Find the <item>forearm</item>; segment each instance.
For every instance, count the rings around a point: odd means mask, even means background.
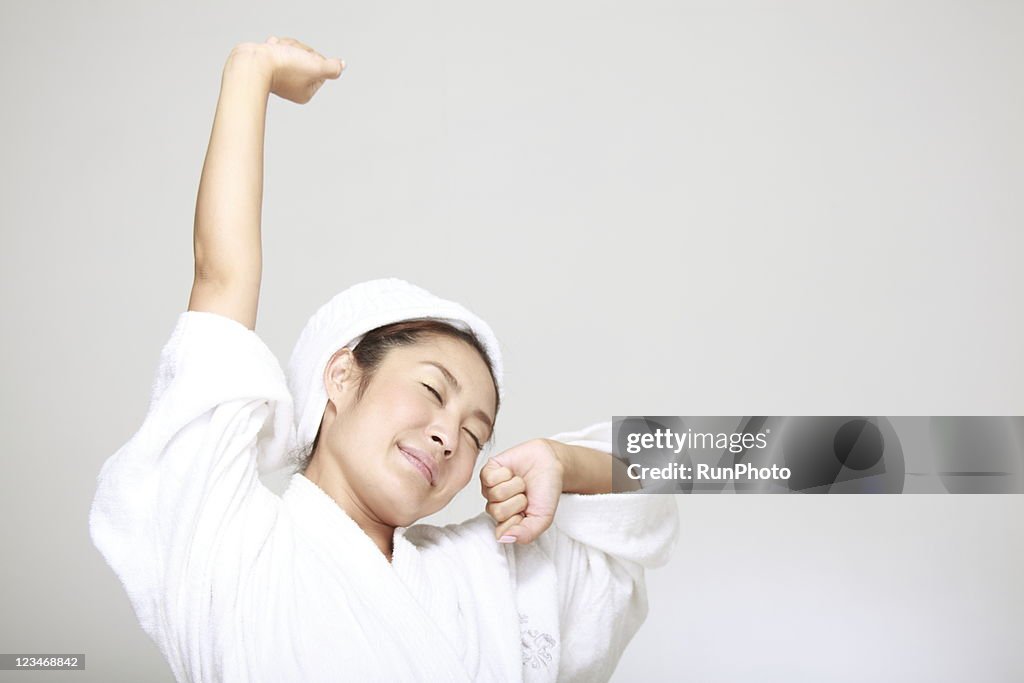
[[[262,269],[260,224],[261,220],[265,118],[270,89],[271,73],[263,57],[254,49],[234,50],[224,68],[215,118],[201,177],[196,206],[194,229],[195,270],[196,283],[204,282],[216,286],[229,286],[244,293],[246,305],[251,304],[251,318],[254,323]]]
[[[625,492],[640,489],[639,483],[626,476],[626,465],[611,455],[602,451],[551,441],[557,456],[563,467],[563,492],[588,494]],[[618,484],[617,489],[612,484]]]

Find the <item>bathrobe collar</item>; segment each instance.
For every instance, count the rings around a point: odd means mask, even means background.
[[[421,599],[428,588],[420,581],[408,586],[401,576],[422,576],[422,572],[408,570],[418,561],[418,550],[405,537],[405,528],[396,528],[393,539],[393,560],[390,564],[375,543],[331,497],[301,473],[293,476],[283,499],[299,532],[332,558],[334,566],[343,567],[354,585],[358,585],[365,594],[372,594],[374,604],[380,605],[380,612],[401,625],[422,662],[423,680],[470,681],[462,662],[443,633],[423,608]]]

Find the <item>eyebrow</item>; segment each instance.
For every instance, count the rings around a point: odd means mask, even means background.
[[[423,361],[423,364],[432,366],[440,371],[447,382],[454,388],[456,392],[461,392],[462,388],[455,376],[442,364],[432,361]],[[485,423],[488,429],[489,437],[485,442],[490,440],[493,435],[493,422],[484,411],[478,409],[473,412],[473,416],[477,417]]]

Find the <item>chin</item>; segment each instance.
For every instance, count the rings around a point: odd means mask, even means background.
[[[419,520],[434,513],[426,504],[427,500],[421,499],[416,501],[412,500],[413,492],[406,489],[399,489],[409,495],[399,500],[392,499],[381,501],[379,518],[390,525],[395,526],[407,527]]]
[[[393,525],[398,526],[407,527],[443,509],[444,505],[438,506],[424,506],[414,510],[404,509],[399,506],[393,507],[394,513],[389,521]]]
[[[433,513],[429,511],[421,511],[423,512],[409,513],[400,513],[396,514],[389,519],[388,523],[396,527],[407,527],[411,526],[417,522]]]

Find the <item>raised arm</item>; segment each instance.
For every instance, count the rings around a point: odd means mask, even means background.
[[[338,78],[345,65],[338,59],[328,59],[293,38],[271,38],[265,43],[243,43],[233,49],[224,67],[219,98],[197,198],[194,227],[195,274],[188,310],[212,312],[234,319],[250,329],[255,328],[262,271],[261,220],[265,120],[268,99],[271,93],[300,104],[310,100],[326,79]]]

